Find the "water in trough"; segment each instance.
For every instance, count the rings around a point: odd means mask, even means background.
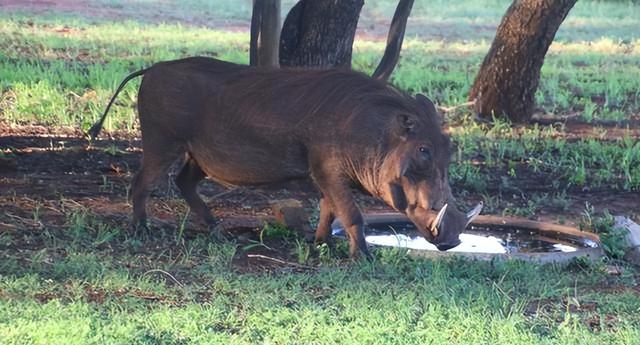
[[[461,244],[448,252],[481,253],[497,254],[530,253],[574,252],[582,248],[596,247],[597,243],[587,240],[575,241],[568,238],[554,238],[541,235],[535,231],[508,227],[493,226],[489,227],[472,225],[460,235]],[[366,240],[369,244],[377,246],[391,246],[417,250],[424,250],[437,251],[436,247],[419,234],[413,224],[409,222],[397,222],[368,224],[365,232]],[[343,228],[334,228],[334,235],[340,237],[346,237]]]

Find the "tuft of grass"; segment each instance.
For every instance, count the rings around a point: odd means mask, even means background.
[[[279,239],[287,241],[296,239],[298,237],[298,233],[294,230],[284,226],[280,224],[271,223],[267,223],[262,230],[261,236],[265,239]]]
[[[616,226],[614,218],[606,208],[600,213],[596,213],[594,207],[587,202],[582,213],[582,220],[580,224],[581,228],[593,232],[598,233],[603,247],[608,256],[614,259],[622,259],[629,249],[629,244],[627,238],[628,234],[628,230],[622,227]]]

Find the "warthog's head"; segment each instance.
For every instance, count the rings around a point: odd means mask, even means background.
[[[416,111],[396,114],[396,119],[389,134],[391,137],[389,150],[380,168],[377,195],[397,210],[406,214],[426,239],[437,246],[438,250],[448,250],[460,244],[459,235],[481,210],[481,204],[465,214],[457,209],[448,183],[448,169],[451,153],[451,145],[449,137],[442,131],[442,120],[431,101],[423,95],[417,95],[415,100],[416,104]]]

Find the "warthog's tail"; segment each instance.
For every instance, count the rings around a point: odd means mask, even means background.
[[[118,87],[115,93],[110,100],[104,112],[99,120],[91,127],[87,133],[88,137],[93,141],[97,136],[101,130],[107,114],[119,93],[130,80],[139,76],[143,75],[148,69],[143,69],[138,71],[137,71],[130,74],[124,79]]]

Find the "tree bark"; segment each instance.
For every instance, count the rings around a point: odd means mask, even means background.
[[[532,117],[534,105],[534,98],[539,82],[541,68],[543,64],[545,55],[560,25],[577,0],[514,0],[503,18],[489,52],[485,58],[469,94],[469,99],[476,101],[475,107],[478,114],[481,118],[506,117],[515,122],[526,122]]]
[[[300,0],[289,12],[284,22],[280,39],[280,65],[291,67],[324,68],[337,67],[350,68],[353,42],[361,8],[364,4],[364,0]]]
[[[253,7],[251,25],[250,50],[250,65],[255,66],[260,66],[279,67],[279,44],[280,22],[280,0],[254,0]]]
[[[401,49],[405,32],[407,21],[411,11],[414,0],[400,0],[393,17],[390,27],[386,46],[384,54],[378,66],[371,77],[383,80],[388,80],[396,65],[399,59]]]

